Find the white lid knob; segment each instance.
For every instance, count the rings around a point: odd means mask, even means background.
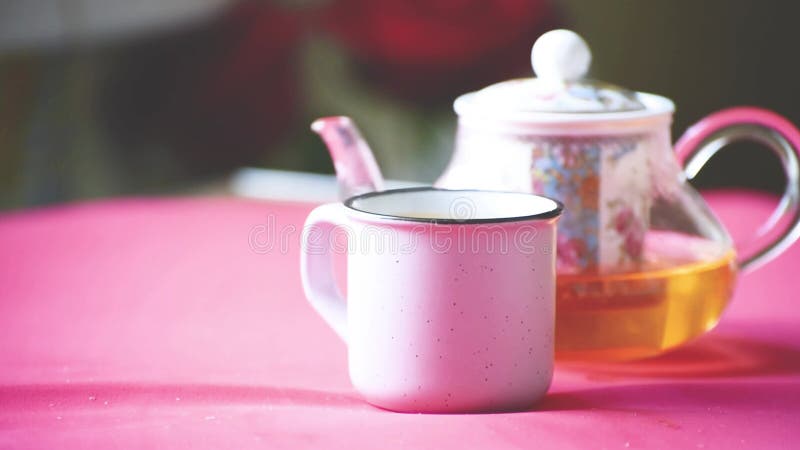
[[[532,49],[531,58],[533,69],[537,76],[546,81],[562,82],[578,80],[584,78],[588,71],[591,61],[591,52],[586,42],[575,32],[564,29],[558,29],[547,32],[538,38]]]

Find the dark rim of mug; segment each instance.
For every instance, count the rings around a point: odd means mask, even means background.
[[[555,218],[562,214],[564,207],[560,201],[543,195],[506,191],[498,191],[475,189],[447,189],[423,186],[371,192],[354,196],[347,199],[342,203],[349,209],[362,213],[387,219],[438,224],[478,224],[511,222],[533,220]],[[555,208],[537,214],[521,216],[510,216],[490,218],[464,219],[451,219],[412,217],[397,215],[377,213],[357,208],[352,205],[355,201],[371,197],[423,191],[430,191],[475,193],[473,192],[485,193],[527,195],[536,196],[555,202]]]

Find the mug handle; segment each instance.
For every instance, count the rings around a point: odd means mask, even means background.
[[[334,274],[331,236],[333,231],[339,226],[345,225],[347,222],[342,203],[332,203],[317,207],[310,213],[304,225],[301,240],[300,269],[302,284],[307,299],[311,305],[344,341],[347,342],[347,311],[346,302],[337,285]]]
[[[731,142],[742,140],[754,141],[767,147],[780,158],[787,180],[785,191],[779,205],[770,217],[756,232],[755,245],[758,249],[739,258],[738,264],[741,270],[746,271],[753,270],[770,261],[784,251],[800,237],[800,165],[800,131],[785,118],[771,111],[752,107],[736,107],[713,113],[688,129],[675,145],[676,154],[689,180],[695,177],[708,160],[721,149]]]

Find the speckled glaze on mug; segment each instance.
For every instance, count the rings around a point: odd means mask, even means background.
[[[550,384],[553,369],[555,296],[555,224],[563,209],[557,201],[529,194],[419,188],[372,193],[354,197],[341,204],[324,205],[311,212],[302,233],[301,272],[306,296],[314,307],[347,343],[351,382],[368,402],[386,409],[408,412],[470,412],[527,409],[544,395]],[[346,240],[348,257],[348,296],[345,302],[336,286],[331,265],[331,251],[343,251]]]

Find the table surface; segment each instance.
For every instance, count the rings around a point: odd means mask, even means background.
[[[800,244],[757,272],[742,277],[732,303],[717,329],[681,349],[650,361],[579,369],[558,366],[550,393],[534,411],[483,415],[424,415],[391,413],[363,403],[351,387],[346,373],[346,347],[303,300],[298,271],[299,228],[312,205],[226,198],[196,199],[123,199],[0,214],[0,448],[335,448],[553,448],[796,448],[800,434],[800,316],[797,312],[794,271],[800,264]],[[709,201],[735,237],[747,236],[769,212],[773,198],[739,192],[710,195]]]

